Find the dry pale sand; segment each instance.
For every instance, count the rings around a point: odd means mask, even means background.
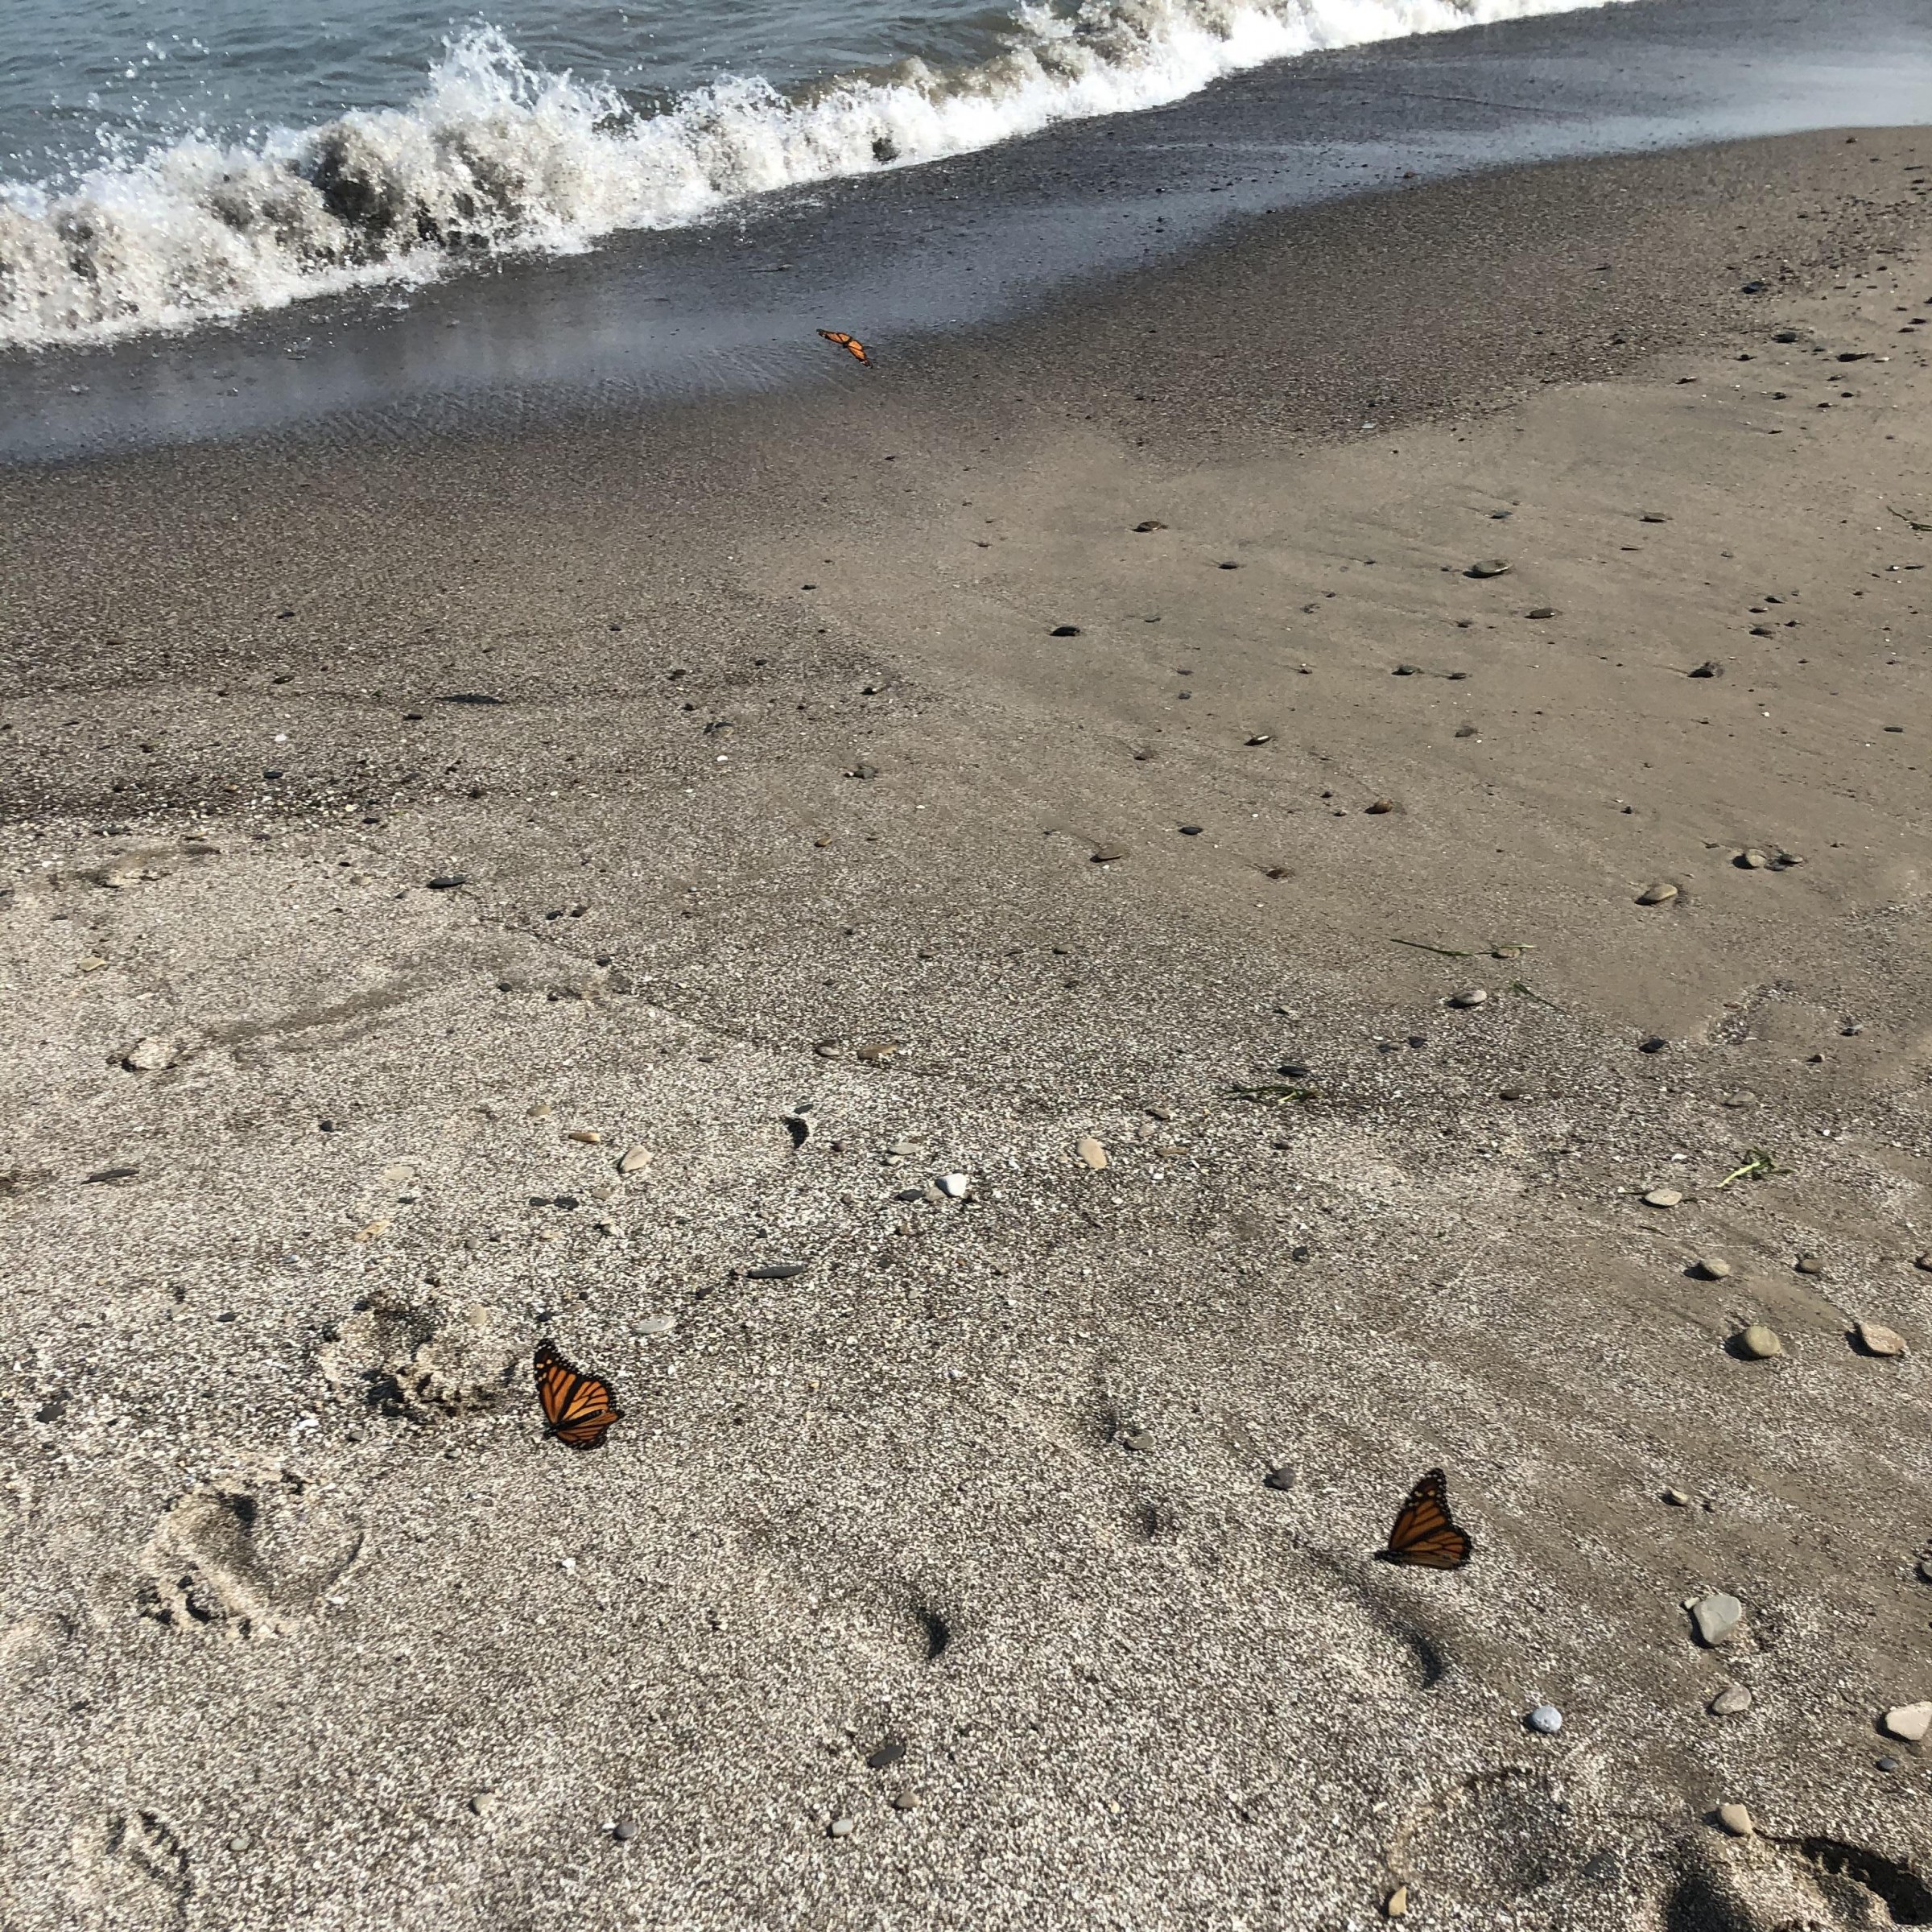
[[[10,1928],[1342,1928],[1375,1923],[1697,1932],[1932,1923],[1932,1764],[1880,1719],[1932,1696],[1932,1311],[1927,848],[1932,241],[1920,204],[1932,140],[1909,130],[1578,167],[1423,190],[1265,228],[1187,271],[1104,291],[997,341],[930,346],[772,402],[432,448],[235,449],[0,478],[6,1034],[0,1921]],[[614,1381],[627,1415],[593,1455],[543,1439],[527,1363],[542,1334]],[[1477,1551],[1454,1575],[1371,1562],[1407,1485],[1439,1463]],[[1685,1605],[1719,1591],[1743,1605],[1732,1635],[1700,1646]]]

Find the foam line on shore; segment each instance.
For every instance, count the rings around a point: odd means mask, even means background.
[[[1092,0],[1073,12],[1022,3],[993,59],[949,72],[910,60],[882,74],[845,76],[787,93],[757,76],[720,80],[654,111],[611,88],[530,65],[498,28],[478,26],[456,39],[407,107],[352,112],[314,128],[278,128],[240,145],[198,136],[111,159],[68,181],[0,184],[0,349],[99,341],[276,308],[312,295],[386,281],[421,283],[480,257],[579,251],[617,231],[688,226],[749,196],[972,151],[1063,122],[1156,107],[1185,97],[1225,75],[1316,51],[1622,2],[1619,0]]]

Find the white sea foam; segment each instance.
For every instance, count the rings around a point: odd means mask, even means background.
[[[1228,73],[1314,50],[1602,4],[1613,0],[1089,0],[1071,14],[1022,3],[1001,53],[980,65],[947,72],[908,61],[888,78],[847,78],[788,97],[760,79],[729,80],[690,93],[660,113],[638,113],[613,90],[529,67],[499,31],[478,27],[455,41],[406,109],[353,112],[315,129],[281,130],[242,147],[190,139],[92,171],[61,188],[0,184],[0,347],[42,346],[187,327],[363,283],[424,279],[482,254],[578,251],[615,230],[685,226],[738,200],[787,187],[960,154],[1065,121],[1166,105]]]

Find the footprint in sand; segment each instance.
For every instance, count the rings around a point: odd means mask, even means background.
[[[314,1616],[358,1557],[364,1542],[360,1528],[308,1497],[301,1480],[284,1472],[279,1480],[257,1485],[209,1485],[189,1492],[166,1512],[142,1554],[138,1604],[142,1613],[183,1632],[205,1631],[237,1638],[260,1637]]]
[[[518,1388],[527,1389],[528,1333],[498,1310],[477,1303],[457,1309],[437,1302],[414,1302],[378,1291],[332,1331],[318,1360],[324,1377],[336,1391],[357,1395],[374,1408],[426,1424],[456,1415],[486,1412],[504,1406]]]
[[[89,1932],[174,1932],[187,1925],[192,1887],[186,1853],[175,1831],[153,1812],[140,1810],[110,1814],[101,1827],[78,1837],[74,1850],[78,1876],[72,1893]]]

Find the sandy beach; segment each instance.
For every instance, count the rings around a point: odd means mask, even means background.
[[[0,471],[0,957],[3,957],[0,1919],[8,1928],[893,1928],[1324,1932],[1377,1925],[1719,1932],[1932,1924],[1931,970],[1927,940],[1932,134],[1825,134],[1428,181],[1272,219],[1001,328],[895,345],[800,390],[410,439],[320,434]],[[529,1362],[542,1337],[611,1382],[625,1415],[592,1453],[545,1439]],[[1439,1466],[1475,1554],[1452,1572],[1373,1561],[1410,1484]]]

